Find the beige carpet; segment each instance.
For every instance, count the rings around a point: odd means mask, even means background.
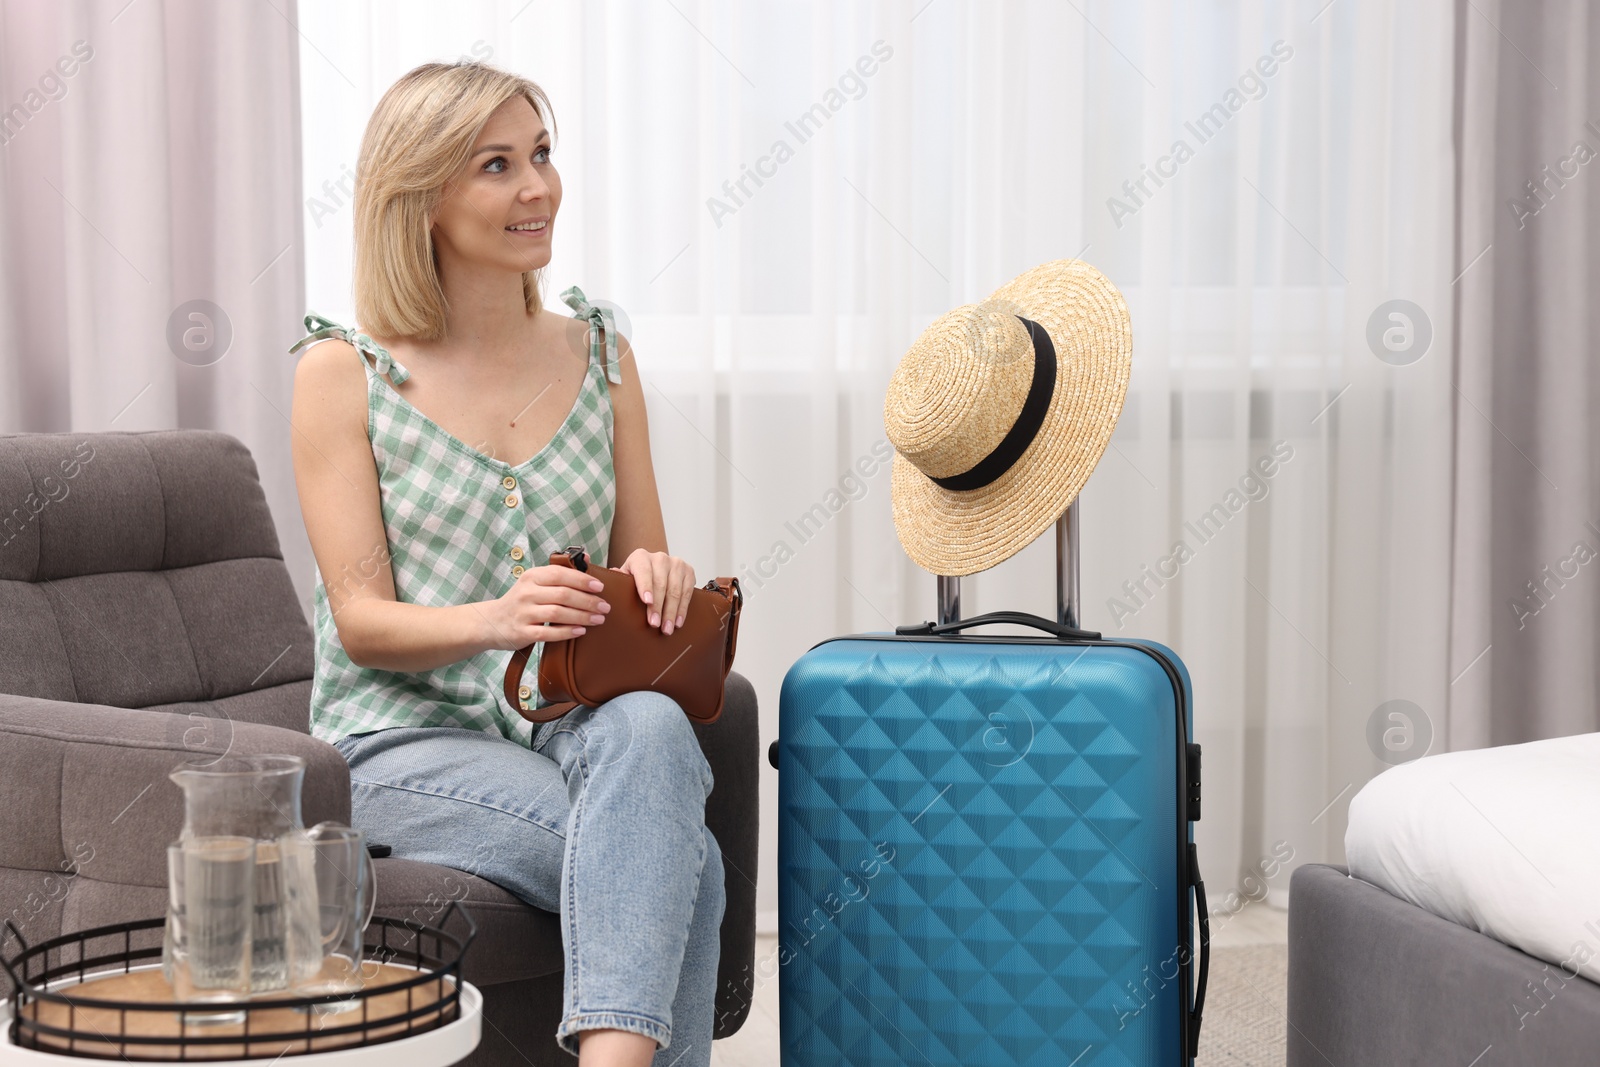
[[[1233,947],[1214,947],[1196,1067],[1282,1067],[1285,1062],[1287,947],[1282,944],[1258,944]]]

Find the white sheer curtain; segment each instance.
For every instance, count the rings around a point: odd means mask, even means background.
[[[705,0],[511,3],[304,3],[300,14],[308,306],[349,321],[347,180],[369,110],[393,79],[423,60],[478,56],[532,76],[553,98],[565,199],[546,299],[572,283],[618,307],[645,376],[655,460],[671,547],[703,575],[740,574],[749,598],[738,666],[761,695],[764,739],[776,736],[779,685],[789,665],[819,639],[932,617],[935,579],[907,561],[893,534],[881,414],[884,383],[927,322],[1044,260],[1081,255],[1123,288],[1133,312],[1136,356],[1128,406],[1111,449],[1084,494],[1086,623],[1114,634],[1159,638],[1185,657],[1197,686],[1196,733],[1206,752],[1202,863],[1222,908],[1228,891],[1281,893],[1294,863],[1340,858],[1345,802],[1382,764],[1369,747],[1368,721],[1385,701],[1410,700],[1412,726],[1425,734],[1454,677],[1447,640],[1450,527],[1451,9],[1441,0],[1141,2],[741,2]],[[1053,548],[1046,537],[1000,567],[964,581],[964,611],[1054,611]],[[1420,307],[1433,337],[1420,360],[1368,345],[1369,318],[1388,300]],[[762,926],[775,927],[776,773],[764,771]],[[1401,348],[1417,313],[1379,323]]]

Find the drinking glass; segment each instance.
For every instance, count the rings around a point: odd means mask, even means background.
[[[172,984],[178,1001],[205,1004],[228,1004],[247,1000],[251,991],[251,954],[255,912],[256,842],[252,838],[229,835],[210,835],[182,839],[168,847],[168,922],[173,948]],[[186,1022],[203,1023],[241,1022],[245,1018],[243,1009],[184,1012]]]

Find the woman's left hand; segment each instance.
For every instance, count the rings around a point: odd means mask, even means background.
[[[641,600],[651,607],[648,621],[668,635],[681,625],[690,600],[690,594],[695,586],[695,575],[692,567],[684,560],[664,552],[653,552],[638,547],[617,569],[633,575]]]

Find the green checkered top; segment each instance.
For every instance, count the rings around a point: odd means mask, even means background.
[[[450,434],[410,404],[383,376],[402,384],[410,373],[367,335],[310,313],[304,320],[310,335],[293,346],[291,353],[330,336],[348,340],[361,354],[368,385],[368,434],[376,462],[390,565],[398,601],[438,607],[496,599],[510,588],[523,568],[548,564],[550,553],[583,544],[595,560],[607,559],[615,499],[612,447],[613,413],[606,381],[618,382],[615,330],[609,309],[592,307],[575,286],[561,295],[581,318],[590,319],[590,358],[577,399],[555,437],[535,456],[515,466],[481,453]],[[491,650],[427,671],[405,672],[359,667],[348,658],[340,642],[320,569],[313,597],[316,658],[310,713],[311,734],[330,743],[348,735],[393,727],[446,725],[494,732],[528,746],[537,728],[506,702],[501,685],[511,651]],[[541,644],[536,647],[523,677],[540,707],[550,702],[539,696],[536,679]],[[364,577],[347,571],[338,581],[353,592]],[[358,566],[368,579],[382,562],[381,555]],[[513,393],[534,392],[508,382]]]

